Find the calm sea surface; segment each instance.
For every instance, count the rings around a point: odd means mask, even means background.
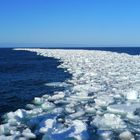
[[[32,101],[34,97],[40,96],[47,93],[47,94],[51,94],[55,91],[63,90],[62,88],[58,88],[45,86],[46,83],[55,82],[62,82],[69,78],[70,78],[70,74],[67,73],[62,69],[56,67],[61,63],[56,60],[56,59],[39,56],[36,55],[36,53],[29,52],[23,51],[15,51],[11,49],[0,49],[0,116],[5,113],[11,111],[13,111],[19,108],[24,108],[26,104],[31,102]]]
[[[70,78],[71,76],[70,74],[66,72],[62,69],[56,67],[61,63],[56,60],[56,59],[39,56],[36,55],[36,53],[29,52],[23,51],[15,51],[11,49],[2,49],[1,47],[0,52],[0,116],[7,112],[17,110],[15,109],[21,108],[25,108],[25,105],[33,100],[34,97],[40,96],[44,94],[51,94],[55,91],[63,90],[62,88],[45,86],[46,83],[55,82],[62,82]],[[112,52],[127,53],[132,55],[136,55],[140,54],[140,48],[81,48],[79,49],[97,50],[114,51]]]

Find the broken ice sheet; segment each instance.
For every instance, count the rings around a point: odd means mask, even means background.
[[[87,140],[91,137],[96,135],[104,140],[112,139],[130,140],[138,138],[140,131],[139,127],[140,123],[140,81],[139,83],[140,75],[140,56],[133,56],[126,54],[121,54],[113,52],[99,51],[87,50],[83,50],[43,49],[15,49],[18,50],[24,50],[34,52],[45,57],[53,57],[60,60],[62,62],[59,67],[66,69],[70,73],[72,74],[72,78],[68,82],[71,86],[64,83],[48,83],[47,87],[48,86],[59,86],[68,87],[62,92],[57,92],[52,95],[44,95],[40,97],[35,98],[31,105],[27,105],[31,110],[26,110],[20,109],[14,112],[5,115],[5,124],[0,125],[0,138],[18,138],[37,137],[41,135],[44,140],[48,139],[53,140],[65,139],[66,140],[73,138],[79,140]],[[24,134],[28,131],[27,135]]]

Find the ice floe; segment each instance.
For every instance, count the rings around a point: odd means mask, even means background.
[[[64,87],[64,91],[50,94],[46,94],[41,97],[35,97],[32,103],[27,105],[27,109],[19,109],[14,112],[10,112],[4,115],[4,123],[0,125],[0,140],[30,139],[34,139],[36,138],[46,140],[68,140],[72,139],[83,140],[93,139],[110,140],[132,140],[140,138],[140,56],[134,56],[123,53],[121,54],[113,52],[88,50],[74,50],[52,49],[15,49],[18,50],[22,50],[35,52],[39,55],[46,57],[52,57],[62,62],[58,67],[63,68],[67,71],[72,74],[72,78],[65,82],[47,83],[46,86]]]
[[[92,123],[93,124],[97,127],[97,128],[105,130],[121,130],[126,128],[126,123],[125,125],[124,121],[120,118],[121,117],[113,114],[106,113],[108,114],[104,114],[103,116],[96,116]]]
[[[119,136],[120,139],[123,140],[134,140],[134,137],[132,133],[128,131],[124,131],[126,132],[122,132]]]

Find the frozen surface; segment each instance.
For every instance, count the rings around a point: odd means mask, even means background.
[[[140,138],[140,68],[140,56],[133,56],[122,53],[122,54],[104,51],[80,50],[35,49],[15,49],[18,50],[23,50],[35,52],[39,55],[46,57],[53,57],[60,60],[62,62],[59,67],[66,69],[70,73],[72,74],[72,78],[62,83],[50,83],[46,86],[56,86],[65,87],[65,92],[56,92],[51,95],[44,95],[41,97],[36,97],[32,103],[27,105],[28,110],[18,109],[17,111],[8,113],[4,115],[4,124],[0,125],[0,139],[11,139],[32,139],[40,137],[44,140],[68,140],[72,139],[81,140],[95,139],[108,140],[132,140]]]

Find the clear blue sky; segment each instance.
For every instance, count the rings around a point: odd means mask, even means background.
[[[0,0],[0,43],[38,43],[55,44],[57,47],[57,44],[86,44],[96,46],[140,46],[140,0]]]

